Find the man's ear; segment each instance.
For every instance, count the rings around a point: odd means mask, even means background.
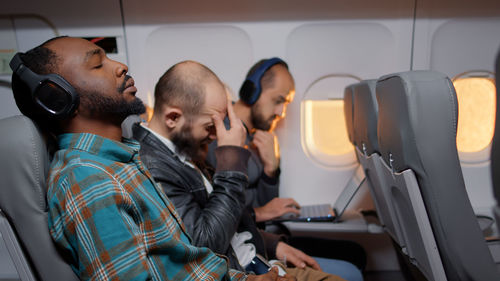
[[[182,110],[178,108],[174,107],[167,107],[167,108],[164,114],[165,119],[164,121],[168,129],[175,129],[179,124],[183,116]]]

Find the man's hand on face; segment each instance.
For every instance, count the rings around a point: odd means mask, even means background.
[[[276,267],[272,267],[268,273],[260,275],[248,275],[247,281],[273,281],[275,280],[280,281],[296,281],[295,277],[289,274],[287,274],[284,276],[279,276],[278,274],[278,270]]]
[[[212,117],[216,130],[217,140],[218,146],[230,145],[235,146],[239,146],[243,147],[245,143],[246,137],[246,130],[243,124],[239,118],[237,118],[232,106],[232,102],[228,100],[227,110],[230,123],[230,129],[226,130],[225,126],[222,119],[217,115],[213,115]]]
[[[299,216],[300,212],[300,206],[294,199],[290,198],[282,198],[276,197],[263,206],[254,208],[257,223],[270,220],[281,216],[287,213],[293,213]]]
[[[275,173],[279,166],[279,149],[277,145],[277,138],[273,133],[265,131],[260,130],[256,130],[256,131],[253,137],[252,145],[257,149],[258,153],[263,165],[263,169],[265,174],[270,177],[274,177]]]
[[[303,268],[307,266],[311,267],[317,270],[321,270],[320,266],[314,259],[303,252],[283,242],[278,242],[276,250],[276,257],[281,260],[286,261],[286,263],[291,264],[299,268]]]

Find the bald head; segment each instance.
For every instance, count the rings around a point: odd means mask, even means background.
[[[155,87],[155,100],[154,113],[161,113],[166,106],[177,107],[181,109],[186,116],[193,116],[200,112],[206,101],[206,97],[209,86],[215,84],[218,86],[223,87],[222,83],[216,75],[207,67],[197,62],[191,61],[184,61],[174,65],[161,76]]]

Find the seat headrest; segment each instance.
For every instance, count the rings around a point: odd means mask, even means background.
[[[453,84],[447,76],[441,73],[433,71],[410,71],[383,76],[378,81],[376,87],[376,93],[379,111],[378,130],[378,140],[382,157],[388,165],[393,165],[393,169],[397,172],[410,168],[417,172],[421,170],[420,166],[423,159],[434,158],[437,151],[454,159],[458,163],[458,155],[456,147],[456,136],[458,112],[458,104]]]
[[[349,141],[353,144],[355,144],[354,139],[353,118],[354,109],[353,98],[354,91],[353,90],[353,85],[349,85],[345,88],[344,93],[344,116],[345,118],[348,135]]]
[[[379,148],[377,136],[378,107],[376,99],[376,92],[375,94],[377,80],[365,80],[353,85],[354,95],[354,137],[356,145],[362,152],[366,151],[367,156],[376,152],[379,153]]]

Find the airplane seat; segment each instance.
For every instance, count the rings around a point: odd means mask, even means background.
[[[30,118],[24,116],[15,116],[0,120],[0,170],[2,174],[2,179],[0,185],[0,230],[10,256],[21,280],[78,280],[68,263],[64,262],[70,258],[65,257],[63,253],[58,251],[50,236],[47,223],[46,180],[50,162],[48,147],[40,131]]]
[[[133,134],[132,129],[133,125],[136,123],[144,122],[140,115],[130,115],[123,121],[121,125],[122,131],[122,137],[126,138],[131,139],[133,138]]]
[[[410,260],[428,280],[500,280],[500,274],[497,270],[474,213],[466,191],[456,146],[456,136],[458,112],[457,96],[449,78],[440,73],[432,71],[410,71],[383,76],[377,81],[376,94],[379,107],[378,137],[385,179],[391,188],[391,195],[406,244],[407,254]]]
[[[383,173],[381,169],[380,153],[377,136],[378,107],[375,92],[376,84],[377,80],[364,80],[351,86],[354,93],[354,112],[353,117],[354,137],[355,148],[358,159],[363,167],[366,177],[369,181],[370,191],[373,197],[379,219],[385,230],[400,247],[404,247],[404,242],[393,206],[390,200],[390,191],[383,177]]]
[[[500,89],[499,91],[500,83],[500,50],[496,59],[496,70],[495,74],[496,78],[496,110],[497,114],[496,115],[494,136],[492,141],[491,160],[491,171],[494,193],[496,200],[497,204],[494,208],[494,213],[496,220],[499,233],[500,233],[500,118],[499,114],[500,104]]]

